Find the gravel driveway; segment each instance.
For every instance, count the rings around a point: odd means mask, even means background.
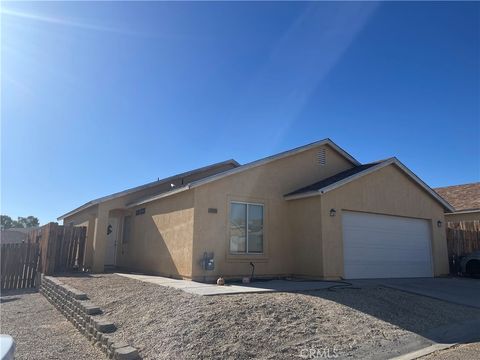
[[[480,318],[479,310],[448,303],[391,289],[374,287],[331,291],[325,290],[306,293],[267,293],[204,297],[111,274],[77,277],[62,277],[60,280],[86,292],[94,302],[104,309],[107,316],[119,326],[115,336],[138,348],[145,359],[237,358],[288,359],[305,357],[313,352],[318,356],[327,354],[353,358],[387,358],[396,349],[408,350],[408,346],[425,343],[430,329],[454,322]]]
[[[19,295],[2,296],[0,309],[1,321],[1,333],[8,334],[14,338],[16,343],[16,359],[40,360],[45,359],[86,360],[105,359],[104,355],[89,343],[84,336],[79,333],[73,325],[39,293],[24,293]]]

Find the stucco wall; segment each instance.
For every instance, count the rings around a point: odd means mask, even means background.
[[[318,278],[323,277],[323,257],[322,236],[321,197],[315,196],[296,201],[287,201],[290,227],[290,239],[292,247],[292,254],[294,258],[294,262],[292,268],[292,273],[299,276]]]
[[[210,279],[222,275],[226,277],[237,277],[247,275],[251,273],[250,261],[254,262],[256,275],[279,275],[292,273],[292,266],[295,260],[292,251],[289,204],[284,200],[283,195],[352,167],[352,164],[328,146],[324,146],[327,152],[327,165],[321,167],[317,161],[319,147],[285,158],[276,160],[261,166],[195,188],[195,209],[193,259],[193,277],[200,280]],[[239,201],[260,203],[264,204],[264,255],[231,255],[229,251],[229,234],[228,229],[230,201]],[[204,271],[199,264],[204,252],[215,252],[215,271]],[[216,208],[218,213],[209,213],[208,208]]]
[[[148,272],[166,276],[191,278],[192,263],[193,219],[193,191],[187,191],[131,210],[132,227],[129,241],[125,244],[120,240],[120,248],[117,257],[117,265],[133,270]],[[141,215],[135,215],[135,209],[145,207],[145,213]]]
[[[435,276],[448,274],[448,262],[443,207],[424,190],[416,184],[394,165],[390,165],[358,179],[321,196],[321,211],[323,255],[323,274],[325,278],[336,278],[343,277],[342,211],[346,210],[367,212],[426,219],[430,221],[432,237],[432,247],[434,270]],[[332,208],[336,210],[336,216],[332,217],[328,213]],[[442,228],[437,226],[438,219],[443,222]]]
[[[212,280],[219,276],[232,277],[248,276],[251,271],[250,262],[254,262],[256,276],[304,275],[313,277],[336,278],[343,277],[343,250],[341,217],[343,210],[359,211],[427,219],[431,223],[434,275],[448,274],[447,252],[445,234],[445,221],[442,206],[393,164],[320,196],[288,201],[284,200],[283,195],[352,167],[353,165],[325,144],[327,152],[327,165],[319,166],[317,156],[320,146],[295,155],[274,161],[132,209],[126,209],[126,204],[150,193],[152,189],[107,201],[65,219],[65,223],[72,221],[78,225],[84,224],[88,225],[87,258],[94,271],[103,271],[103,261],[105,254],[106,231],[109,217],[116,216],[122,220],[125,215],[130,214],[132,219],[131,235],[128,243],[122,244],[122,224],[120,228],[117,251],[117,265],[134,270],[169,276],[191,278],[198,280]],[[232,255],[229,251],[229,214],[231,201],[264,203],[264,254]],[[215,271],[202,270],[201,263],[204,252],[214,252]],[[145,214],[136,216],[134,211],[139,208],[145,208]],[[336,217],[328,216],[331,208],[337,209]],[[444,223],[439,229],[436,224],[439,219]],[[209,207],[217,211],[212,213],[208,211]]]
[[[480,221],[480,210],[476,212],[466,213],[449,213],[445,214],[445,221],[450,222],[472,221],[476,221],[474,220]]]
[[[103,272],[107,237],[107,229],[110,217],[114,216],[119,218],[121,225],[123,217],[120,211],[127,211],[126,205],[141,198],[157,194],[166,190],[171,190],[171,183],[175,186],[180,186],[203,177],[215,174],[233,168],[234,164],[229,163],[208,168],[201,172],[193,174],[174,180],[166,182],[160,182],[156,185],[151,186],[120,197],[104,201],[97,205],[92,206],[71,216],[66,217],[63,221],[66,224],[73,221],[75,225],[88,221],[88,228],[86,250],[86,264],[95,272]],[[117,248],[117,259],[122,258],[122,252],[119,246]],[[142,270],[139,266],[137,270]]]

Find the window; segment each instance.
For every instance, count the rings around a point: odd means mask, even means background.
[[[122,243],[125,244],[129,242],[130,235],[131,229],[131,216],[126,216],[124,217],[123,228],[123,236]]]
[[[139,208],[141,209],[137,209],[135,213],[136,217],[137,216],[145,214],[145,208]]]
[[[263,205],[259,204],[232,202],[230,205],[230,252],[235,254],[258,253],[263,253]]]

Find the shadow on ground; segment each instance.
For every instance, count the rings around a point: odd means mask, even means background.
[[[480,341],[480,310],[416,294],[386,288],[382,286],[362,288],[355,287],[309,292],[302,292],[306,295],[317,297],[333,301],[394,325],[436,343],[451,343]],[[368,292],[359,296],[360,292]],[[392,298],[392,294],[397,295]]]

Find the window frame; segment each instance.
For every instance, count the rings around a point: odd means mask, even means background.
[[[235,257],[238,256],[265,256],[265,203],[233,200],[228,201],[229,208],[227,221],[229,225],[228,228],[228,254]],[[245,231],[245,248],[246,248],[245,252],[232,252],[231,249],[231,226],[230,228],[231,220],[230,218],[231,214],[231,204],[237,204],[246,205]],[[249,252],[248,244],[249,244],[248,237],[249,239],[248,230],[248,205],[262,206],[262,252]]]

